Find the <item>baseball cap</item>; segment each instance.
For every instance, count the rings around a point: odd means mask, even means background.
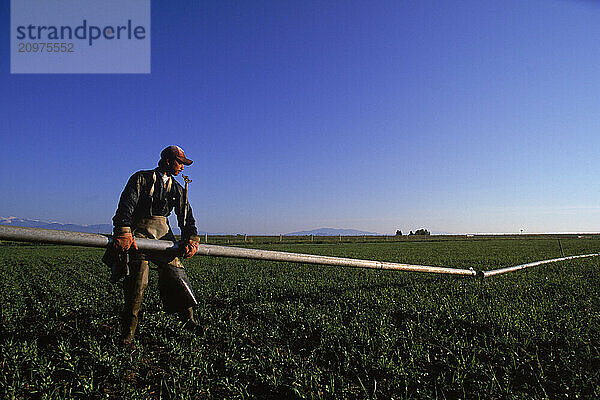
[[[167,147],[161,151],[161,159],[177,159],[185,165],[189,165],[193,163],[193,161],[186,158],[184,151],[180,147],[175,145],[172,145]]]

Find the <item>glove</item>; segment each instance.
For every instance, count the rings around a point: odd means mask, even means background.
[[[186,241],[182,251],[182,257],[185,259],[192,257],[197,251],[199,247],[199,238],[197,235],[193,235]]]
[[[113,245],[116,250],[123,253],[126,252],[132,248],[138,251],[138,247],[131,233],[131,229],[128,227],[115,227],[114,230],[113,241]]]

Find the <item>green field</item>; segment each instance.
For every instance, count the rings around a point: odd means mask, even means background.
[[[91,398],[165,398],[360,398],[447,398],[522,399],[539,398],[600,398],[600,286],[598,258],[567,261],[482,280],[471,278],[217,258],[195,257],[185,263],[200,304],[197,312],[207,329],[204,335],[195,337],[179,330],[179,322],[162,313],[154,271],[144,301],[144,312],[133,350],[122,349],[118,344],[121,289],[108,283],[109,273],[100,260],[103,250],[61,246],[6,243],[0,244],[1,306],[0,398]],[[420,240],[350,240],[340,242],[276,243],[252,242],[252,247],[276,250],[484,270],[561,256],[556,237],[432,238]],[[564,255],[595,253],[600,249],[600,237],[563,237]]]

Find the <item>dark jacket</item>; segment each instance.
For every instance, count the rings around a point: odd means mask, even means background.
[[[192,235],[198,235],[189,201],[184,205],[184,189],[174,178],[169,192],[167,193],[159,172],[155,169],[139,171],[131,176],[121,195],[117,210],[112,223],[116,227],[128,227],[135,228],[137,222],[142,219],[151,215],[168,217],[174,208],[183,241],[187,239]],[[153,174],[155,170],[157,175],[152,198],[150,196],[150,190],[153,183]],[[184,206],[188,208],[185,222],[183,213]]]

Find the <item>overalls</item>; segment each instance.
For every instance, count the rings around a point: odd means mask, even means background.
[[[130,273],[123,281],[124,296],[123,337],[132,339],[136,329],[144,291],[148,285],[149,261],[158,266],[160,295],[165,311],[170,314],[177,312],[183,321],[192,318],[192,307],[198,304],[192,290],[182,263],[176,255],[170,252],[148,251],[139,251],[133,250],[130,254],[129,269]],[[167,217],[152,215],[152,204],[157,173],[154,171],[153,182],[149,192],[151,203],[149,210],[149,216],[138,221],[132,228],[133,237],[141,238],[176,241],[173,233],[169,225]],[[161,188],[159,195],[167,195],[170,191],[173,177],[170,177],[166,188]]]

